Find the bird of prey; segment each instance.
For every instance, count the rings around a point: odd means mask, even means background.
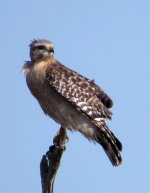
[[[31,61],[26,62],[24,65],[23,70],[26,76],[26,81],[29,88],[32,94],[38,101],[45,114],[49,116],[63,127],[72,130],[81,132],[88,139],[101,145],[109,158],[113,166],[117,166],[122,163],[122,159],[120,153],[122,149],[122,144],[109,129],[106,123],[106,119],[111,119],[112,115],[109,109],[112,107],[113,103],[109,96],[93,81],[62,65],[59,61],[54,58],[54,48],[53,43],[47,40],[41,40],[33,40],[30,45],[30,55]]]

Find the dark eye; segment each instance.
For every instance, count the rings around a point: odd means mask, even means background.
[[[39,45],[41,46],[37,46],[37,48],[41,50],[45,49],[45,46]]]

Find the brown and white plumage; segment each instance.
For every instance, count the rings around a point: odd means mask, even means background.
[[[107,119],[111,119],[112,113],[108,110],[114,104],[107,94],[105,94],[103,90],[92,81],[88,79],[74,71],[66,67],[56,60],[53,56],[54,51],[53,44],[46,40],[34,40],[30,45],[30,53],[31,61],[27,62],[24,66],[24,71],[26,75],[27,84],[31,92],[35,97],[38,101],[42,108],[44,112],[48,115],[63,127],[73,130],[79,131],[88,139],[101,144],[113,165],[119,165],[122,161],[120,153],[122,146],[120,142],[108,128],[105,122]]]

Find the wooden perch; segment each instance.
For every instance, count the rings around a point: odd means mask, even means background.
[[[67,132],[65,128],[61,127],[59,131],[57,133],[53,140],[53,145],[49,147],[49,151],[45,154],[47,155],[43,155],[40,165],[41,180],[42,188],[42,193],[53,193],[53,187],[55,178],[58,168],[59,168],[62,155],[65,150],[65,144],[68,139]]]

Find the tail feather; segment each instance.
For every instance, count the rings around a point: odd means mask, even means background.
[[[102,145],[103,148],[110,160],[113,166],[117,166],[121,164],[122,162],[122,160],[120,152],[122,149],[122,145],[121,143],[108,128],[106,125],[101,126],[101,128],[97,128],[100,130],[98,135],[97,138],[97,142]]]
[[[120,152],[121,150],[122,152],[122,143],[114,136],[113,132],[110,131],[112,135],[115,140],[117,146]]]

